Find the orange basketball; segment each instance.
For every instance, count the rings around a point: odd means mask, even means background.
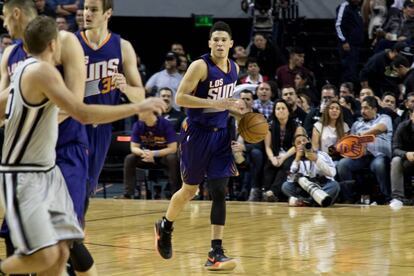
[[[251,112],[244,114],[239,122],[238,129],[239,133],[244,139],[246,141],[250,143],[257,143],[263,141],[265,137],[269,130],[269,125],[266,119],[263,115],[259,113]]]

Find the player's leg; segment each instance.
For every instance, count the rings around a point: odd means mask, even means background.
[[[210,217],[211,225],[211,249],[208,255],[208,259],[205,266],[208,270],[232,270],[235,268],[236,264],[235,260],[224,255],[224,251],[222,245],[223,236],[224,228],[226,217],[226,204],[225,199],[226,191],[226,187],[230,178],[226,177],[218,179],[208,180],[208,184],[209,190],[212,200],[212,205]]]
[[[58,244],[42,249],[30,255],[13,255],[4,260],[0,264],[0,269],[3,273],[8,274],[17,274],[38,273],[49,269],[56,264],[60,257],[60,252]]]
[[[156,248],[158,252],[164,259],[168,259],[172,257],[172,253],[171,236],[173,229],[173,223],[185,206],[195,195],[198,189],[198,185],[190,185],[184,183],[179,191],[174,194],[171,199],[165,216],[160,220],[156,222],[155,226],[156,244]]]
[[[62,241],[58,243],[59,257],[57,260],[55,264],[48,269],[37,274],[40,276],[46,276],[63,275],[66,269],[66,264],[69,257],[69,247],[67,242],[66,241]]]
[[[80,223],[84,226],[84,219],[86,211],[87,185],[88,157],[87,152],[87,148],[79,144],[71,144],[58,149],[57,150],[57,164],[61,171],[66,183],[70,197],[71,197],[75,212]],[[88,250],[82,242],[76,242],[70,249],[71,264],[77,275],[97,275],[97,270],[93,258]]]
[[[223,234],[226,217],[226,204],[225,200],[226,192],[226,188],[228,184],[229,177],[238,175],[237,168],[233,158],[231,147],[231,136],[226,128],[215,133],[213,139],[215,145],[213,149],[214,153],[208,165],[207,172],[207,181],[212,201],[212,205],[210,218],[211,222],[211,247],[205,267],[210,270],[231,270],[235,268],[236,264],[235,260],[224,255],[222,244]]]

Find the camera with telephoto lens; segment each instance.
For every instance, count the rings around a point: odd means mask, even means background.
[[[312,144],[309,142],[307,142],[304,147],[305,151],[309,152],[312,151]]]

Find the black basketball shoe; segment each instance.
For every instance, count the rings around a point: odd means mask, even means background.
[[[165,259],[170,259],[172,256],[172,247],[171,240],[173,228],[170,230],[165,229],[164,225],[163,220],[160,220],[155,223],[154,231],[155,229],[155,247],[161,257]]]
[[[237,264],[235,260],[224,255],[224,251],[222,247],[216,247],[218,248],[211,249],[209,253],[208,254],[208,258],[205,267],[207,270],[218,271],[226,271],[233,270],[236,266]]]

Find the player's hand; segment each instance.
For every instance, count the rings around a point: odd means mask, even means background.
[[[112,76],[112,82],[115,87],[115,88],[119,89],[122,93],[125,93],[127,86],[127,84],[126,79],[124,75],[120,73],[114,72]]]
[[[151,98],[147,98],[138,104],[137,105],[137,113],[140,112],[154,112],[159,115],[165,112],[167,108],[167,104],[160,98],[149,97]]]
[[[217,101],[217,107],[219,108],[228,110],[237,114],[242,114],[243,104],[239,99],[231,98],[224,98],[226,99],[221,99]]]
[[[153,152],[148,150],[145,150],[142,156],[142,161],[149,163],[155,163],[154,156]]]

